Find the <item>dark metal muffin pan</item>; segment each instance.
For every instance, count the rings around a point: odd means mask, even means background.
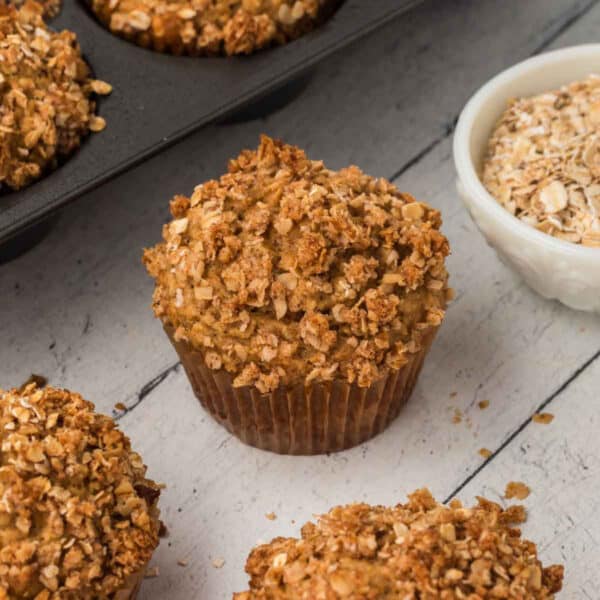
[[[276,90],[301,75],[323,58],[376,28],[416,4],[418,0],[346,0],[330,20],[313,32],[287,45],[259,52],[247,57],[219,58],[180,57],[153,52],[116,37],[96,21],[82,0],[64,0],[63,12],[50,23],[56,29],[67,28],[76,32],[84,54],[98,78],[110,82],[114,88],[113,94],[99,102],[99,113],[107,120],[107,127],[103,132],[89,136],[78,151],[58,169],[24,190],[0,195],[0,243],[48,216],[63,205],[159,152],[207,123],[235,114],[250,102]]]

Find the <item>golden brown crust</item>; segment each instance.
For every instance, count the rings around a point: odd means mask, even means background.
[[[0,0],[0,190],[5,186],[12,189],[21,189],[57,166],[59,160],[69,155],[79,147],[82,138],[91,131],[100,131],[105,124],[103,119],[95,115],[94,92],[102,94],[110,93],[109,84],[91,79],[89,69],[83,59],[74,33],[68,31],[54,32],[45,25],[42,16],[42,5],[27,0],[19,11]]]
[[[521,506],[505,511],[497,504],[479,498],[479,505],[469,509],[454,500],[448,507],[438,504],[427,490],[419,490],[410,496],[407,504],[390,508],[360,504],[334,508],[315,524],[309,523],[302,527],[302,539],[278,538],[253,550],[245,567],[250,577],[250,590],[233,595],[234,600],[294,600],[320,598],[327,600],[345,599],[350,600],[484,600],[501,599],[524,600],[550,600],[562,587],[563,567],[555,565],[544,569],[538,559],[536,545],[521,538],[520,530],[510,525],[523,521],[524,512]]]
[[[234,386],[255,386],[263,394],[284,385],[339,379],[367,388],[388,369],[400,369],[407,361],[407,356],[419,352],[424,334],[442,321],[447,293],[447,273],[443,262],[449,251],[446,238],[439,232],[441,221],[439,212],[402,193],[386,180],[369,177],[353,166],[334,173],[296,148],[263,136],[258,151],[245,151],[230,163],[228,174],[197,187],[191,198],[176,195],[170,206],[175,219],[163,229],[164,242],[145,252],[144,260],[155,281],[154,308],[156,315],[175,330],[175,337],[202,351],[209,369],[224,369],[235,376]]]
[[[93,11],[112,32],[142,45],[160,51],[189,55],[248,54],[272,45],[285,43],[298,37],[311,30],[326,17],[338,0],[89,0]]]
[[[139,455],[132,451],[127,437],[117,429],[113,419],[94,413],[94,406],[77,394],[52,388],[38,389],[34,383],[23,389],[0,393],[0,600],[13,600],[29,598],[39,600],[93,600],[108,599],[131,583],[146,565],[158,543],[159,523],[156,502],[160,493],[157,485],[145,477],[146,469]]]
[[[34,0],[42,6],[44,16],[50,18],[55,17],[60,12],[62,5],[62,0]],[[8,0],[8,3],[16,7],[21,7],[30,0]]]

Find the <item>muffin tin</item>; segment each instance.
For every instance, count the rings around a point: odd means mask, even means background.
[[[232,116],[251,101],[278,90],[282,85],[291,82],[328,55],[366,34],[413,6],[419,0],[346,0],[330,20],[317,30],[285,46],[260,52],[248,57],[224,58],[194,58],[165,55],[138,47],[113,35],[97,22],[82,0],[65,0],[61,14],[50,23],[54,28],[69,28],[77,33],[84,54],[98,78],[110,82],[114,88],[112,95],[99,101],[99,113],[108,121],[106,130],[85,140],[81,149],[58,169],[30,187],[18,192],[9,192],[0,197],[0,243],[48,216],[62,206],[162,150],[204,125],[217,119]]]

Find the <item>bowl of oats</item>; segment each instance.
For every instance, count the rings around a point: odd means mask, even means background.
[[[457,183],[458,191],[477,226],[504,262],[515,269],[535,291],[547,298],[556,299],[575,309],[600,312],[600,44],[587,44],[549,52],[522,62],[496,76],[476,92],[461,112],[454,139],[454,158],[458,176]]]

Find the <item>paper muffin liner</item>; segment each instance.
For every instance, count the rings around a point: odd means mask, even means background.
[[[174,329],[165,325],[165,330],[179,356],[197,398],[213,418],[244,443],[262,449],[282,454],[311,455],[340,451],[359,445],[380,433],[395,419],[411,394],[438,327],[433,327],[423,332],[421,350],[410,356],[407,363],[398,370],[391,370],[367,389],[339,380],[296,385],[292,387],[282,386],[270,393],[262,394],[253,386],[237,388],[233,386],[233,376],[224,370],[212,370],[207,367],[202,353],[186,342],[174,340]]]
[[[114,596],[114,600],[134,600],[136,599],[145,575],[147,564],[143,569],[131,575],[122,589],[117,592]]]

